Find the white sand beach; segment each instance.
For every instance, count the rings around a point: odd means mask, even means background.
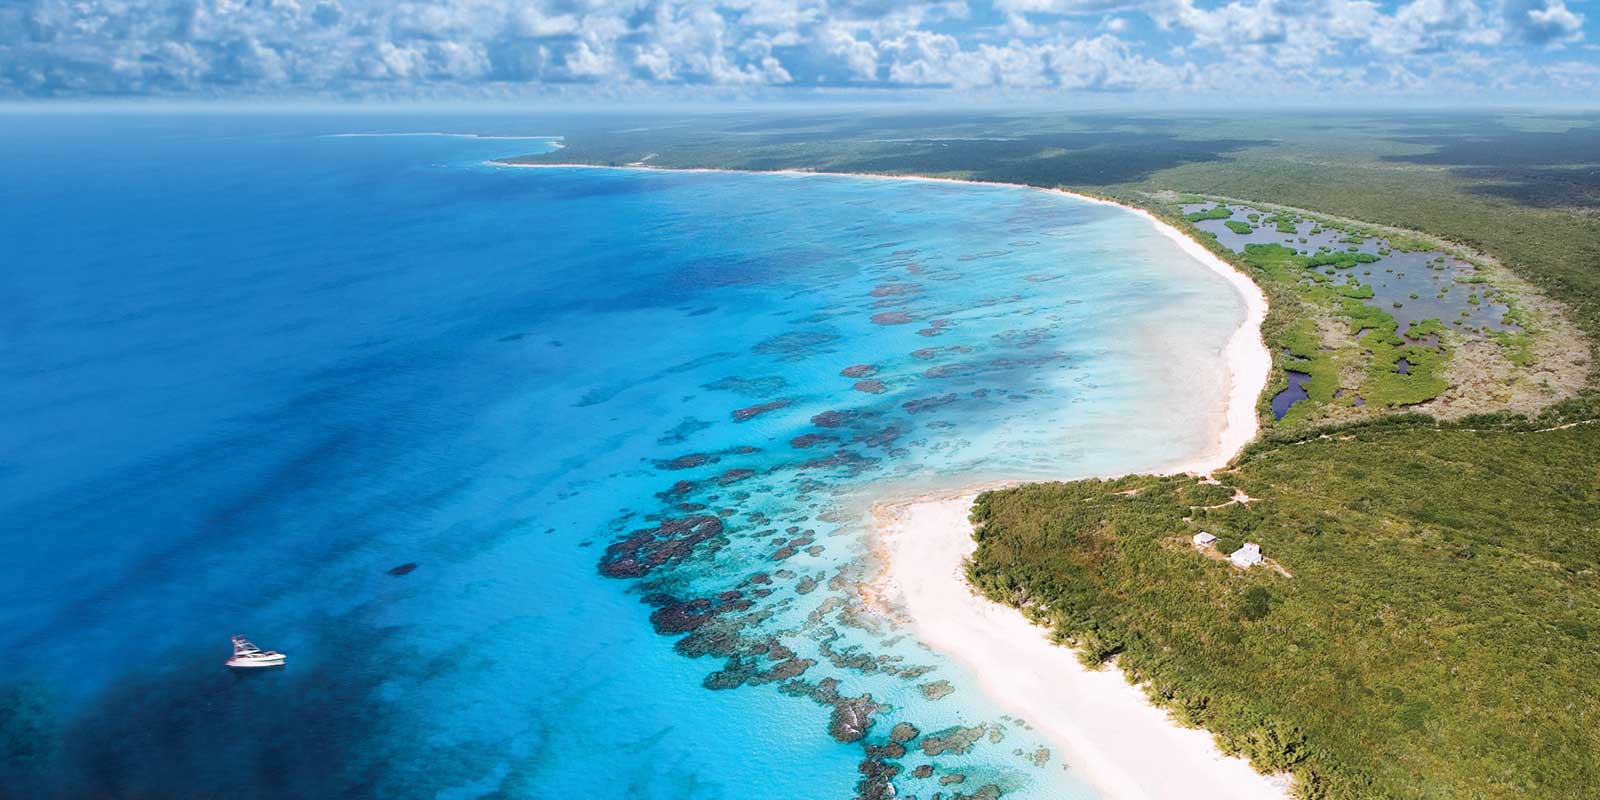
[[[887,565],[877,590],[893,601],[924,644],[958,661],[978,677],[982,691],[1006,711],[1027,721],[1058,747],[1063,760],[1111,800],[1280,800],[1288,795],[1286,780],[1257,774],[1244,760],[1222,755],[1206,731],[1179,727],[1113,668],[1091,671],[1078,662],[1073,650],[1050,642],[1044,629],[1029,622],[1018,612],[977,595],[964,580],[963,563],[975,547],[967,517],[975,493],[877,506],[874,511],[879,550]]]
[[[967,514],[979,490],[998,488],[993,483],[940,494],[883,502],[874,506],[874,551],[882,562],[878,578],[863,591],[889,609],[929,647],[956,660],[977,676],[984,692],[1008,712],[1029,722],[1059,747],[1064,761],[1111,800],[1281,800],[1290,796],[1287,777],[1257,774],[1244,759],[1222,755],[1207,732],[1178,726],[1113,667],[1092,671],[1079,663],[1073,650],[1050,642],[1044,629],[1028,622],[1019,612],[979,596],[965,580],[964,562],[976,547]],[[1064,190],[1036,189],[1119,206],[1146,219],[1201,266],[1223,276],[1245,301],[1246,313],[1215,367],[1222,372],[1224,394],[1210,445],[1177,464],[1150,466],[1150,472],[1204,474],[1223,467],[1258,433],[1256,402],[1271,369],[1271,358],[1260,335],[1268,300],[1253,281],[1185,234],[1143,210]],[[945,178],[792,171],[768,173],[801,176],[833,174],[889,180],[968,182]],[[486,162],[490,165],[525,168],[571,168],[589,165],[545,165]],[[627,169],[664,169],[635,163]]]
[[[924,644],[962,663],[977,676],[984,692],[1009,712],[1033,724],[1063,751],[1064,760],[1112,800],[1279,800],[1290,796],[1287,777],[1257,774],[1244,759],[1222,755],[1207,731],[1179,727],[1113,667],[1092,671],[1079,663],[1073,650],[1051,643],[1044,628],[1029,623],[1019,612],[979,596],[965,580],[964,562],[976,548],[967,512],[982,486],[962,491],[879,504],[874,509],[875,551],[884,563],[872,595],[891,605]],[[1193,240],[1141,210],[1128,209],[1147,218],[1201,264],[1225,276],[1246,301],[1246,318],[1227,344],[1219,369],[1225,370],[1226,400],[1217,438],[1207,450],[1182,463],[1153,471],[1206,473],[1224,466],[1257,434],[1256,402],[1272,365],[1259,331],[1268,303],[1257,285]]]

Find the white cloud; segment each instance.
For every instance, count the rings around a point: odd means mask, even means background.
[[[1047,14],[1070,15],[1102,14],[1157,7],[1162,4],[1157,0],[995,0],[995,7],[1004,12],[1016,14]]]
[[[1536,52],[1582,41],[1585,18],[1561,0],[1405,0],[1391,9],[1369,0],[996,0],[993,13],[975,18],[963,0],[195,0],[0,0],[0,95],[291,93],[446,93],[533,91],[570,84],[570,91],[686,85],[756,89],[779,86],[1004,87],[1030,90],[1224,92],[1240,85],[1281,87],[1302,93],[1349,91],[1350,86],[1417,92],[1445,80],[1498,86],[1509,74],[1579,86],[1584,58],[1556,64]],[[1145,40],[1141,16],[1153,22],[1159,37]]]
[[[893,83],[915,85],[960,85],[962,76],[952,62],[960,53],[960,43],[952,36],[915,30],[881,43],[880,48],[891,57],[887,78]]]
[[[1186,80],[1187,66],[1172,66],[1134,54],[1125,42],[1111,35],[1102,35],[1094,38],[1075,41],[1050,53],[1050,62],[1064,88],[1100,91],[1130,91],[1142,89],[1157,89],[1161,90],[1181,88]]]
[[[585,41],[579,41],[562,61],[562,68],[567,76],[580,79],[605,77],[613,73],[615,65],[609,55],[593,48]]]
[[[1388,52],[1408,52],[1434,50],[1441,48],[1464,45],[1494,45],[1500,40],[1502,34],[1474,0],[1412,0],[1399,8],[1394,16],[1394,26],[1386,25],[1378,30],[1379,38],[1385,40]]]
[[[518,36],[534,38],[575,35],[581,31],[580,19],[575,15],[570,13],[549,14],[535,6],[531,5],[513,10],[511,14],[512,29]]]
[[[1584,15],[1571,11],[1562,0],[1507,0],[1505,7],[1505,17],[1515,36],[1526,43],[1539,46],[1559,45],[1580,41],[1583,37]]]
[[[420,70],[422,60],[420,53],[408,48],[401,48],[388,41],[370,43],[355,59],[355,74],[366,80],[383,81],[407,79]]]
[[[837,26],[828,26],[819,32],[820,44],[827,53],[842,62],[853,78],[866,81],[871,81],[877,78],[879,59],[878,48],[872,42],[860,39],[851,32]]]
[[[634,64],[645,72],[649,78],[656,81],[665,82],[673,80],[675,76],[672,67],[672,61],[671,56],[664,47],[658,44],[639,47],[635,53]]]

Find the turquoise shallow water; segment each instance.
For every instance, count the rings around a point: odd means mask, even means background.
[[[486,167],[483,159],[532,151],[539,142],[430,137],[328,138],[343,131],[552,132],[537,121],[307,117],[159,118],[16,117],[0,178],[8,313],[0,341],[0,533],[11,568],[0,577],[4,782],[35,796],[243,796],[801,798],[972,793],[991,785],[1009,797],[1094,797],[1023,722],[1004,717],[973,688],[973,679],[860,605],[855,586],[869,573],[864,510],[879,497],[1000,478],[1061,476],[1162,466],[1204,447],[1221,390],[1210,373],[1244,308],[1231,289],[1134,216],[1110,207],[1017,188],[821,177]],[[284,671],[237,677],[220,668],[234,631],[291,654]],[[889,739],[897,722],[922,733],[902,748]]]

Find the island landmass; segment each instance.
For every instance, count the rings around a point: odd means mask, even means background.
[[[820,171],[980,180],[1069,190],[1145,210],[1251,277],[1271,302],[1260,329],[1273,365],[1253,410],[1262,430],[1228,462],[1198,472],[995,487],[976,495],[970,527],[951,511],[969,503],[964,495],[885,507],[890,593],[909,594],[894,543],[917,537],[919,551],[972,552],[964,577],[991,602],[1016,608],[1073,652],[1087,669],[1111,663],[1177,724],[1205,729],[1222,752],[1245,757],[1258,771],[1291,777],[1297,798],[1586,796],[1600,786],[1594,754],[1600,746],[1600,413],[1600,269],[1600,181],[1579,168],[1600,139],[1594,119],[1529,113],[1456,115],[1168,116],[1070,115],[820,117],[799,122],[747,115],[693,125],[574,130],[561,151],[511,161],[687,168]],[[1099,782],[1115,795],[1160,790],[1134,784],[1104,757]],[[1262,557],[1245,569],[1227,558],[1249,543]],[[956,598],[971,593],[952,576],[939,591]]]

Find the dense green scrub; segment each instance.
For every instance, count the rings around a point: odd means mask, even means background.
[[[1232,212],[1226,205],[1218,205],[1210,209],[1192,213],[1187,215],[1187,219],[1192,222],[1207,220],[1223,220],[1227,219],[1231,216]]]
[[[1021,607],[1092,661],[1111,657],[1181,720],[1213,730],[1224,749],[1249,756],[1260,769],[1294,771],[1304,798],[1509,798],[1600,797],[1600,480],[1600,426],[1532,433],[1433,426],[1408,417],[1293,443],[1261,443],[1215,488],[1184,478],[1131,477],[1119,480],[1031,485],[982,495],[974,509],[979,546],[968,572],[973,583],[994,600]],[[1220,553],[1252,540],[1292,578],[1264,566],[1242,571],[1190,547],[1190,535],[1203,528],[1217,535]],[[1258,501],[1203,511],[1236,486]]]

